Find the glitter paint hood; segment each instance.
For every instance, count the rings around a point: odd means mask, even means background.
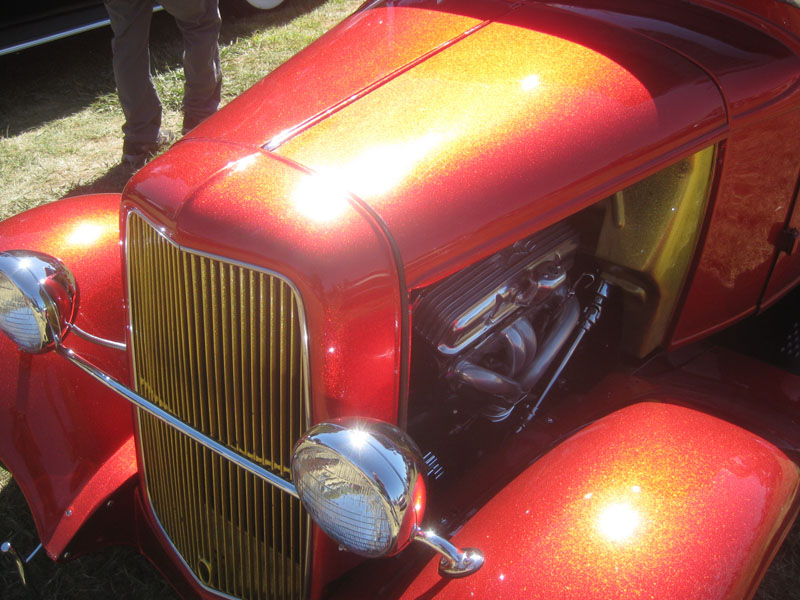
[[[546,225],[576,211],[607,193],[609,184],[618,185],[658,166],[665,159],[703,145],[726,124],[723,98],[705,72],[660,43],[585,16],[546,6],[524,6],[512,10],[503,2],[423,3],[377,5],[356,14],[192,132],[188,140],[210,139],[269,148],[272,153],[312,170],[334,196],[343,187],[370,204],[397,242],[412,287],[431,281]],[[343,55],[333,55],[344,47],[352,49]],[[328,203],[321,190],[319,204]]]

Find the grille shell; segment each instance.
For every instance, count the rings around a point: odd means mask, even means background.
[[[308,365],[304,317],[300,297],[292,285],[280,275],[178,247],[136,212],[129,213],[127,224],[127,256],[136,391],[189,425],[283,478],[288,479],[292,445],[308,426]],[[140,440],[146,486],[155,517],[179,555],[203,587],[234,597],[266,599],[305,597],[310,523],[299,502],[149,415],[139,411]]]

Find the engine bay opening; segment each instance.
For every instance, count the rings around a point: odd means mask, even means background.
[[[561,396],[597,382],[605,372],[622,364],[633,366],[667,344],[672,318],[688,274],[713,181],[716,147],[710,147],[677,162],[569,217],[412,294],[413,327],[408,429],[423,449],[432,479],[447,479],[491,445],[499,443],[529,426],[545,426]]]

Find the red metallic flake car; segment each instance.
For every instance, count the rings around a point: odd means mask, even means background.
[[[497,0],[403,0],[369,4],[186,136],[132,179],[122,194],[73,198],[29,211],[0,223],[0,456],[26,495],[46,554],[57,561],[111,542],[135,544],[186,597],[299,598],[750,598],[797,514],[800,380],[797,314],[800,143],[800,7],[779,1]]]

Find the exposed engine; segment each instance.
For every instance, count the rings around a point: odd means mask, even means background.
[[[562,222],[517,243],[429,288],[418,298],[414,316],[414,331],[429,344],[436,358],[440,380],[446,381],[450,389],[474,400],[481,415],[492,421],[504,421],[519,403],[550,373],[558,357],[564,365],[586,327],[588,311],[583,310],[574,289],[582,275],[575,265],[580,242],[579,233],[566,222]]]

